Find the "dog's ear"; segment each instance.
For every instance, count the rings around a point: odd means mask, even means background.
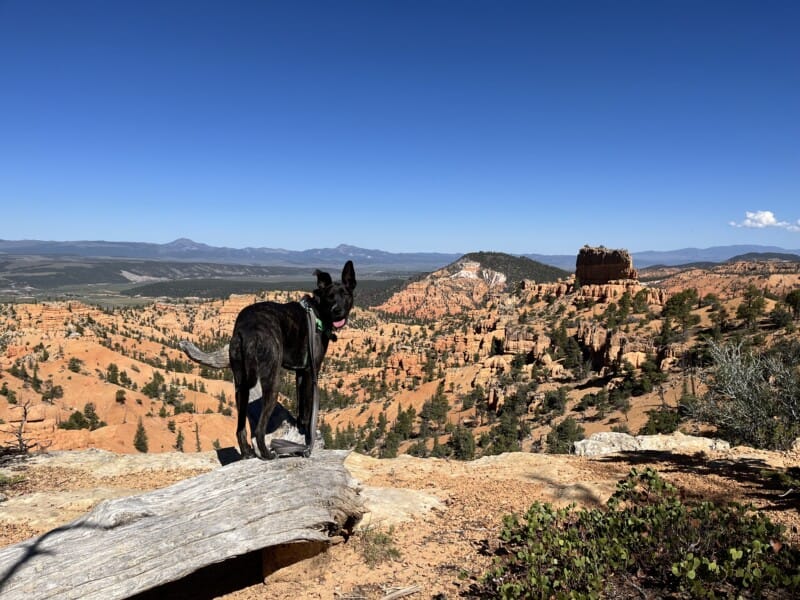
[[[332,284],[332,279],[330,275],[326,272],[321,271],[317,269],[312,273],[317,277],[317,285],[320,289],[328,286]]]
[[[355,288],[357,283],[355,273],[354,266],[352,261],[348,260],[343,268],[341,280],[348,290],[352,292]]]

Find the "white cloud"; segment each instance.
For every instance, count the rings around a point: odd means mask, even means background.
[[[800,232],[800,219],[796,223],[792,223],[785,221],[779,221],[772,211],[756,211],[754,212],[746,211],[744,220],[740,222],[731,221],[729,224],[734,227],[743,228],[755,228],[760,229],[770,227],[774,227],[783,229],[794,232]]]

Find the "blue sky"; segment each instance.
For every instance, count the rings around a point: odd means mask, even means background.
[[[0,239],[104,240],[166,242],[182,236],[217,246],[304,249],[346,244],[395,251],[575,253],[585,242],[638,251],[748,243],[800,248],[800,3],[793,1],[469,1],[310,1],[0,0]]]

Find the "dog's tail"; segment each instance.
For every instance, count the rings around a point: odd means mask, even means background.
[[[201,350],[188,340],[181,340],[178,345],[188,357],[194,361],[204,366],[214,368],[230,368],[229,345],[223,347],[208,353]],[[262,395],[260,383],[258,380],[255,385],[250,391],[249,396],[249,401],[253,402],[260,399]]]
[[[230,367],[229,346],[226,345],[219,349],[209,352],[205,352],[201,350],[191,342],[187,340],[180,340],[179,345],[180,349],[192,360],[204,366],[208,367],[221,369]]]

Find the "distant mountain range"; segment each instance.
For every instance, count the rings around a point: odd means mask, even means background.
[[[44,256],[67,256],[89,258],[105,258],[192,262],[284,267],[339,268],[348,260],[353,260],[361,271],[377,272],[384,271],[396,272],[403,271],[419,272],[435,270],[459,258],[460,254],[430,253],[395,253],[360,248],[343,244],[333,248],[294,251],[268,248],[245,248],[241,249],[211,246],[184,238],[180,239],[164,244],[131,242],[83,241],[50,241],[28,240],[14,241],[0,240],[0,254]]]
[[[800,250],[788,250],[773,246],[747,245],[731,245],[705,248],[688,248],[666,251],[651,251],[635,252],[631,254],[635,268],[640,269],[655,266],[674,266],[695,263],[722,263],[736,257],[746,256],[753,260],[757,255],[800,255]],[[578,249],[574,255],[559,255],[525,254],[525,256],[537,261],[571,271],[575,269]]]
[[[370,273],[430,272],[445,266],[460,258],[462,254],[428,252],[424,253],[394,253],[342,244],[334,248],[325,248],[296,251],[268,248],[241,248],[216,247],[181,238],[166,244],[132,242],[83,241],[0,240],[0,259],[3,254],[56,257],[68,257],[213,263],[257,266],[338,269],[347,260],[353,260],[361,272]],[[789,250],[772,246],[746,245],[733,245],[705,248],[686,248],[668,251],[648,251],[632,253],[634,266],[639,269],[657,265],[671,266],[702,262],[724,262],[735,256],[759,254],[800,254],[800,250]],[[527,258],[568,271],[574,271],[578,248],[570,255],[523,254]]]

